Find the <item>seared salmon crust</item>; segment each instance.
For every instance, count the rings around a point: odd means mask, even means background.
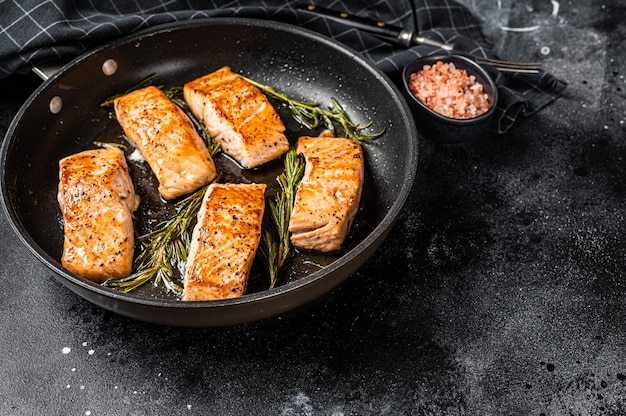
[[[169,200],[188,194],[207,184],[217,176],[217,170],[206,146],[189,117],[158,88],[150,86],[115,99],[114,104],[117,119],[129,140],[137,147],[147,161],[159,182],[159,191],[162,197]]]
[[[289,224],[292,244],[299,248],[327,252],[340,249],[356,216],[359,206],[364,178],[364,164],[362,146],[349,138],[336,138],[324,132],[320,137],[299,137],[296,152],[304,156],[306,164],[304,174],[297,191]]]
[[[119,278],[127,275],[131,272],[134,252],[134,233],[132,215],[138,203],[123,152],[117,147],[84,151],[64,158],[59,163],[59,177],[58,200],[63,216],[64,238],[63,252],[61,262],[66,269],[87,279],[97,282],[102,282],[110,278]]]
[[[266,184],[229,184],[210,184],[198,213],[198,221],[193,231],[184,280],[184,291],[183,300],[187,301],[224,299],[242,296],[246,290],[249,273],[261,238],[261,224],[264,212]]]
[[[240,76],[232,72],[228,66],[192,81],[184,85],[184,97],[192,112],[205,126],[212,137],[220,144],[223,151],[245,168],[253,168],[278,158],[288,151],[289,143],[284,133],[285,127],[279,116],[265,95],[256,87]]]

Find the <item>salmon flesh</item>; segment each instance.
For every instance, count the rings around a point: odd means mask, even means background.
[[[249,273],[261,238],[261,225],[264,209],[266,184],[228,184],[210,184],[198,213],[198,221],[193,231],[184,278],[184,289],[183,300],[188,301],[225,299],[242,296],[246,290]]]
[[[118,278],[131,274],[134,250],[134,235],[132,215],[138,203],[123,152],[116,147],[84,151],[64,158],[59,163],[59,184],[57,197],[63,214],[64,242],[61,262],[64,268],[89,280],[100,283],[110,278]]]
[[[240,76],[232,72],[228,66],[192,81],[184,85],[184,97],[192,112],[205,126],[212,137],[220,144],[223,151],[245,168],[253,168],[278,158],[288,151],[289,143],[284,133],[285,127],[279,116],[265,95],[256,87]]]
[[[348,138],[336,138],[323,133],[320,137],[299,137],[296,152],[304,156],[306,164],[304,174],[296,194],[292,213],[289,224],[292,245],[299,248],[324,252],[329,252],[340,249],[356,216],[359,206],[364,178],[364,159],[361,145]]]
[[[150,86],[115,99],[114,106],[117,118],[127,137],[144,156],[159,182],[158,190],[162,197],[169,200],[188,194],[211,182],[217,175],[216,167],[206,146],[189,117],[158,88]]]

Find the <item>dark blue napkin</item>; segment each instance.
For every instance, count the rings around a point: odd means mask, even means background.
[[[100,44],[136,31],[161,24],[200,18],[232,16],[275,20],[304,27],[330,37],[356,50],[371,60],[394,81],[399,80],[402,67],[420,55],[437,52],[434,48],[424,46],[405,48],[391,44],[373,36],[321,17],[299,8],[309,2],[284,0],[236,0],[232,1],[174,0],[155,2],[137,0],[132,2],[64,0],[5,0],[0,6],[0,79],[30,72],[34,66],[50,61],[73,58]],[[421,35],[444,42],[454,42],[470,53],[482,56],[490,56],[491,44],[481,31],[481,23],[468,9],[452,0],[403,0],[371,3],[366,0],[345,1],[319,4],[361,16],[371,18],[407,28],[418,26]],[[493,129],[498,133],[505,133],[518,117],[531,115],[552,102],[562,94],[567,83],[543,71],[538,74],[503,74],[492,68],[488,68],[498,83],[500,102]]]

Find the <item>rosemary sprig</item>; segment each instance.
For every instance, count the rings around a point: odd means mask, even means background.
[[[192,121],[198,132],[199,132],[206,144],[210,154],[213,156],[221,150],[221,145],[213,139],[204,124],[199,122],[192,112],[190,110],[187,103],[184,98],[183,93],[183,87],[179,86],[171,87],[166,89],[162,86],[158,86],[168,98],[185,112]],[[115,99],[136,90],[150,85],[158,76],[158,74],[153,74],[127,90],[123,93],[114,95],[108,98],[99,105],[102,107],[113,107]]]
[[[93,144],[98,147],[103,148],[107,148],[116,147],[122,150],[126,149],[127,145],[119,143],[108,142],[98,141],[94,141]]]
[[[192,226],[195,220],[208,185],[196,191],[182,200],[176,203],[176,213],[171,219],[158,223],[152,231],[139,237],[138,241],[141,246],[141,251],[135,260],[136,271],[127,277],[116,279],[110,279],[104,282],[104,286],[114,288],[126,293],[131,291],[151,280],[154,280],[154,285],[164,284],[166,288],[178,294],[182,294],[183,288],[175,282],[175,269],[182,277],[184,273],[192,231]]]
[[[191,239],[192,227],[208,184],[176,204],[176,214],[170,219],[157,224],[151,232],[137,238],[141,248],[140,253],[135,260],[135,272],[124,278],[106,280],[103,285],[125,292],[129,292],[152,280],[155,286],[162,283],[169,290],[181,295],[183,289],[176,281],[175,271],[183,276]],[[284,159],[284,171],[277,179],[282,189],[273,200],[268,200],[271,225],[262,231],[260,252],[266,263],[271,287],[276,285],[280,271],[288,260],[291,250],[290,233],[288,228],[296,192],[304,171],[305,165],[303,159],[297,155],[294,148],[290,148]],[[331,98],[331,105],[326,109],[321,108],[320,104],[295,100],[278,91],[273,88],[244,77],[249,82],[268,95],[284,103],[299,122],[312,129],[323,127],[337,136],[337,124],[343,129],[344,136],[361,143],[373,140],[383,135],[386,128],[372,134],[368,134],[364,131],[372,126],[372,122],[362,125],[353,123],[337,99]],[[210,153],[214,155],[221,150],[219,143],[213,140],[205,126],[196,119],[183,98],[183,87],[174,87],[167,89],[160,88],[176,104],[187,113],[206,142]],[[111,107],[115,99],[132,91],[149,85],[159,75],[155,74],[145,79],[135,86],[123,93],[110,97],[101,103],[101,107]]]
[[[188,105],[184,98],[183,91],[183,87],[179,86],[176,86],[165,89],[161,88],[164,94],[173,102],[179,106],[182,110],[188,110]]]
[[[134,86],[121,93],[111,96],[104,100],[100,105],[100,107],[112,107],[114,104],[114,100],[117,98],[127,94],[133,91],[147,86],[151,84],[153,80],[157,78],[159,74],[152,74],[138,83]]]
[[[221,149],[220,143],[214,140],[203,123],[200,122],[191,111],[183,95],[183,87],[177,86],[162,90],[169,99],[180,107],[189,117],[202,137],[206,144],[210,154],[213,156],[218,153]]]
[[[296,154],[295,148],[291,147],[286,154],[284,160],[284,170],[277,178],[281,188],[274,200],[268,200],[272,229],[263,229],[260,251],[267,265],[270,283],[270,289],[276,285],[279,272],[286,262],[291,250],[290,233],[288,228],[297,188],[303,175],[305,165],[303,159]]]
[[[335,123],[339,124],[343,129],[346,138],[350,138],[359,143],[370,141],[382,136],[385,132],[387,128],[383,128],[378,132],[371,134],[363,133],[374,123],[370,122],[364,125],[359,125],[351,121],[351,120],[341,105],[335,98],[331,98],[331,104],[326,110],[320,107],[319,103],[304,102],[293,99],[271,87],[260,83],[246,77],[242,77],[266,94],[286,104],[296,119],[301,123],[312,129],[319,127],[321,123],[336,136],[340,136],[336,131],[336,127]]]

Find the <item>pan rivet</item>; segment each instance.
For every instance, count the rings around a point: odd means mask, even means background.
[[[50,111],[54,114],[58,114],[61,110],[63,105],[61,97],[57,96],[55,96],[50,100],[49,107]]]
[[[110,76],[114,74],[117,70],[117,64],[116,60],[112,59],[108,59],[102,63],[102,71],[105,75]]]

